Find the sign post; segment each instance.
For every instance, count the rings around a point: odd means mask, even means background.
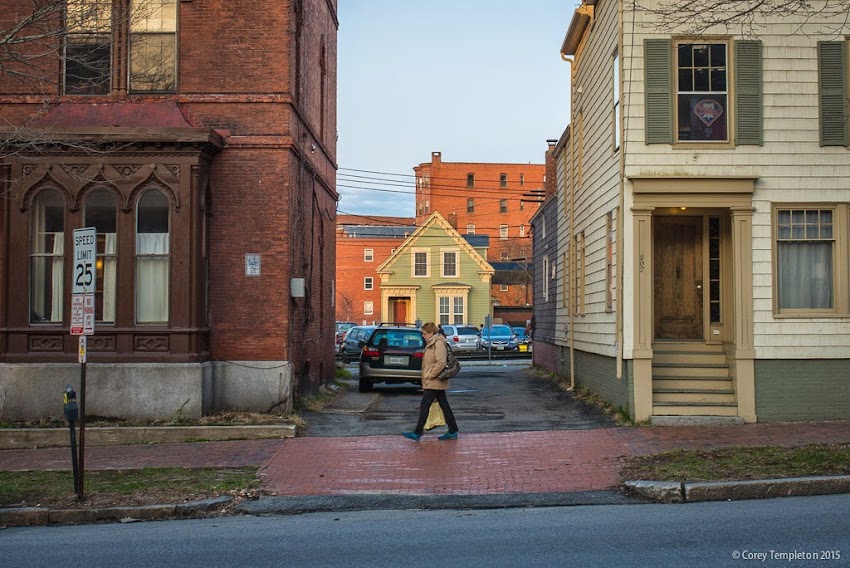
[[[85,408],[86,396],[86,356],[87,346],[86,335],[94,335],[96,276],[96,229],[91,227],[73,230],[74,255],[71,320],[70,333],[79,336],[79,361],[81,365],[81,373],[79,415],[80,436],[79,441],[79,462],[78,499],[84,499]]]

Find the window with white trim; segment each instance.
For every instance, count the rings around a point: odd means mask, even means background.
[[[438,317],[440,325],[461,324],[465,323],[465,302],[463,296],[438,296]]]
[[[374,253],[373,249],[364,249],[364,262],[373,262],[374,258]]]
[[[613,110],[612,114],[613,120],[613,147],[615,151],[620,149],[620,64],[618,52],[614,52],[612,60],[613,68]]]
[[[548,302],[549,286],[549,277],[548,279],[549,271],[549,258],[544,256],[543,261],[543,277],[542,281],[543,289],[543,300]]]
[[[508,237],[508,226],[507,224],[504,224],[500,225],[500,239],[505,241]]]
[[[455,277],[459,276],[458,267],[458,251],[442,251],[442,277]]]
[[[698,43],[687,41],[678,44],[676,48],[677,122],[677,141],[728,141],[727,120],[728,116],[727,85],[727,46],[726,42],[710,43]]]
[[[500,288],[499,288],[501,292],[506,292],[509,290],[509,286],[506,284],[500,284]]]
[[[373,277],[364,277],[364,290],[373,290]]]
[[[373,301],[364,301],[364,315],[373,315],[374,313],[374,305]]]
[[[469,234],[475,234],[476,232],[476,228],[475,224],[467,224],[466,229],[466,233]]]
[[[412,251],[412,256],[413,266],[412,264],[413,277],[429,277],[429,253],[426,251]]]

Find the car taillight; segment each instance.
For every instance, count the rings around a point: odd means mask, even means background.
[[[453,339],[455,343],[459,343],[459,338],[458,336],[454,336]]]
[[[413,358],[422,359],[424,355],[424,352],[420,352],[418,351],[413,354]]]
[[[364,347],[362,353],[363,356],[368,357],[380,357],[380,351],[376,349],[371,349],[367,347]]]

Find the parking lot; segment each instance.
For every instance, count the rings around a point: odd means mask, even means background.
[[[462,371],[451,383],[449,398],[461,432],[500,432],[596,428],[614,426],[613,421],[598,410],[578,401],[546,380],[527,374],[531,358],[487,360],[485,351],[483,360],[462,359]],[[308,423],[307,436],[361,436],[393,434],[412,429],[416,421],[421,390],[415,385],[377,385],[372,393],[357,393],[357,364],[350,364],[345,367],[352,373],[347,393],[335,400],[320,412],[305,412],[301,414]]]

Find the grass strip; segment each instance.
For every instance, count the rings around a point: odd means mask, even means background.
[[[835,475],[850,475],[850,443],[837,444],[815,444],[793,447],[766,446],[760,447],[740,447],[712,450],[679,450],[650,455],[627,457],[619,473],[622,480],[644,480],[689,482],[704,481],[728,481]]]
[[[101,504],[114,501],[114,505],[131,504],[150,504],[180,502],[230,493],[236,491],[248,491],[260,487],[256,467],[241,467],[237,468],[149,468],[129,470],[85,471],[85,494]],[[72,471],[34,471],[16,472],[0,471],[0,506],[57,506],[72,503],[74,498]]]

